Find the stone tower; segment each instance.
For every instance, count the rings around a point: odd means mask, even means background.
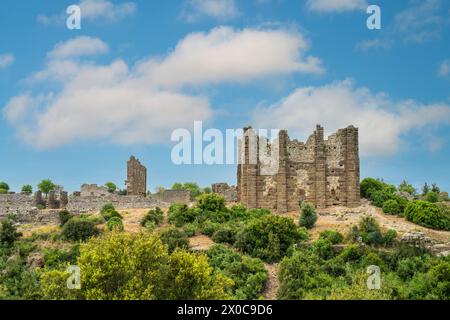
[[[147,192],[147,171],[146,167],[141,164],[134,156],[131,156],[127,163],[127,179],[125,183],[127,187],[127,194],[135,196],[141,196],[145,197]]]
[[[324,140],[324,129],[318,125],[313,133],[305,143],[290,139],[286,131],[280,131],[276,140],[271,144],[267,143],[267,138],[257,136],[253,129],[247,127],[240,148],[240,156],[241,162],[238,166],[237,178],[238,182],[238,201],[250,208],[265,208],[279,212],[296,211],[303,200],[314,204],[318,209],[336,205],[354,207],[360,205],[360,190],[359,186],[360,172],[358,140],[358,129],[352,126],[339,130]],[[266,169],[267,164],[260,159],[264,152],[263,145],[273,153],[277,155],[276,160],[278,164],[275,172],[268,173]]]

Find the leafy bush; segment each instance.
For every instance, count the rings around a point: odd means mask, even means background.
[[[388,199],[390,200],[385,201],[382,206],[384,213],[389,214],[395,215],[400,214],[401,210],[400,211],[400,206],[397,201],[393,199]]]
[[[439,206],[436,204],[420,200],[409,203],[404,212],[406,219],[417,224],[427,227],[435,229],[444,230],[450,230],[450,215],[446,212]]]
[[[373,217],[369,216],[365,216],[360,219],[358,226],[353,226],[350,237],[353,241],[357,241],[359,239],[364,243],[370,245],[381,245],[383,242],[383,237],[379,226],[377,221]]]
[[[318,218],[315,208],[310,204],[304,201],[301,205],[301,213],[299,221],[299,225],[308,229],[311,229],[315,224]]]
[[[157,225],[152,221],[147,221],[144,227],[149,231],[151,232],[155,230],[157,227]]]
[[[226,209],[225,205],[226,201],[224,197],[217,194],[212,193],[210,194],[206,194],[200,195],[197,199],[197,206],[200,210],[214,212],[218,212],[222,211]]]
[[[279,266],[278,278],[280,283],[280,286],[277,295],[278,299],[287,300],[294,300],[305,299],[307,294],[315,294],[326,295],[322,292],[328,287],[331,287],[335,282],[333,278],[324,272],[321,268],[322,262],[314,253],[308,250],[297,250],[290,256],[283,258]]]
[[[246,227],[237,234],[237,238],[235,246],[244,252],[256,257],[260,258],[268,262],[272,262],[280,260],[286,253],[289,247],[295,243],[306,239],[305,238],[304,229],[298,229],[292,220],[293,219],[273,215],[269,215],[250,221],[246,226]]]
[[[319,257],[324,260],[327,260],[333,258],[335,254],[333,247],[333,243],[329,240],[328,239],[320,238],[313,245],[313,252]]]
[[[427,193],[425,197],[426,201],[433,203],[435,203],[439,201],[439,195],[436,193],[432,191],[431,191]]]
[[[210,221],[205,221],[200,228],[200,232],[205,235],[211,237],[220,227],[220,225],[221,224]]]
[[[205,255],[199,255],[183,251],[177,251],[172,254],[168,253],[167,249],[155,235],[144,233],[137,234],[125,233],[107,233],[104,237],[93,238],[80,246],[80,254],[75,264],[82,270],[81,276],[82,290],[68,290],[66,284],[69,273],[58,270],[43,270],[40,278],[42,295],[44,299],[71,299],[104,300],[191,300],[226,299],[231,297],[227,293],[232,284],[232,280],[214,272]]]
[[[218,270],[225,276],[232,279],[235,282],[230,292],[238,299],[255,299],[259,298],[265,288],[268,277],[267,272],[261,260],[241,255],[223,245],[215,245],[208,250],[209,265]]]
[[[169,246],[168,247],[169,252],[173,252],[178,248],[185,249],[189,248],[189,240],[185,232],[173,227],[160,231],[160,237],[161,241],[165,244]]]
[[[0,235],[0,244],[1,246],[10,247],[14,244],[14,242],[18,240],[22,235],[20,232],[18,232],[13,220],[14,219],[7,218],[1,222]]]
[[[26,185],[22,186],[21,192],[25,194],[30,195],[33,193],[33,187],[30,185]]]
[[[217,243],[226,243],[232,245],[234,244],[236,240],[236,236],[238,232],[243,226],[237,223],[228,223],[220,226],[217,231],[213,234],[212,240]]]
[[[198,225],[195,223],[188,223],[190,224],[186,224],[183,229],[185,233],[188,237],[192,237],[195,236],[198,230]]]
[[[115,210],[115,207],[110,203],[106,203],[108,204],[103,205],[101,209],[100,208],[100,213],[101,215],[105,215],[108,211]]]
[[[122,215],[120,213],[113,209],[109,209],[103,214],[102,215],[105,221],[108,222],[110,219],[115,218],[123,219]]]
[[[148,212],[141,221],[141,226],[145,227],[148,221],[149,223],[149,221],[153,222],[156,226],[159,225],[163,222],[164,218],[164,214],[160,208],[158,207],[157,207],[153,210],[148,211]]]
[[[70,212],[66,210],[63,210],[58,213],[60,225],[62,228],[70,219],[74,217]]]
[[[109,231],[114,231],[112,230],[119,231],[124,231],[124,226],[122,221],[123,220],[118,217],[113,217],[107,221],[107,227]]]
[[[193,223],[196,219],[200,212],[194,209],[189,209],[187,205],[185,204],[174,204],[170,206],[169,211],[169,222],[173,224],[177,227],[181,227],[187,223]]]
[[[112,182],[108,182],[106,183],[105,184],[106,188],[107,188],[109,193],[113,193],[117,190],[117,186]]]
[[[94,223],[83,218],[74,217],[67,222],[64,226],[62,230],[62,235],[65,239],[73,241],[84,241],[99,234],[99,231]]]
[[[319,238],[322,239],[328,240],[333,244],[338,244],[343,242],[344,238],[344,236],[340,233],[336,231],[330,230],[326,230],[322,232],[321,231]]]
[[[77,258],[79,254],[79,244],[75,244],[68,250],[59,249],[51,248],[44,249],[44,255],[45,267],[51,269],[58,268],[62,264],[68,263],[75,264]]]
[[[5,182],[0,182],[0,189],[5,191],[6,194],[8,192],[10,188],[8,184]]]
[[[405,192],[410,194],[411,195],[416,195],[416,189],[410,184],[405,180],[399,185],[398,191],[399,190],[401,192]]]
[[[362,180],[360,184],[361,196],[365,198],[369,198],[371,192],[376,191],[382,190],[384,187],[384,183],[376,179],[372,178],[364,178],[366,179]]]
[[[391,229],[384,234],[383,239],[384,244],[390,246],[388,245],[392,245],[397,236],[397,232],[395,230]]]

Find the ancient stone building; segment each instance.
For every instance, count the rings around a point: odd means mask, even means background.
[[[317,126],[316,130],[308,139],[306,143],[295,140],[290,140],[286,131],[280,131],[277,138],[270,144],[265,137],[258,137],[252,128],[246,128],[244,136],[241,142],[239,154],[241,159],[237,172],[238,188],[238,201],[250,208],[265,208],[281,212],[296,211],[302,201],[310,202],[318,208],[323,208],[335,205],[339,205],[351,207],[358,206],[360,202],[360,190],[359,186],[360,176],[359,151],[358,144],[358,129],[352,126],[339,130],[324,140],[324,131],[321,126]],[[267,157],[268,154],[276,155],[276,157]]]
[[[147,171],[146,167],[141,164],[134,156],[131,156],[127,163],[127,179],[125,183],[127,187],[127,194],[133,196],[146,196],[147,190]]]

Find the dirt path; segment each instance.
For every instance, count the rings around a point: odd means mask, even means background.
[[[278,265],[276,264],[272,264],[264,263],[264,266],[268,272],[268,278],[269,276],[268,282],[267,282],[265,291],[263,293],[263,297],[267,300],[276,300],[279,286],[278,275]]]

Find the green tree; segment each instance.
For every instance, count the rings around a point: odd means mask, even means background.
[[[403,180],[403,181],[399,186],[398,190],[401,192],[405,192],[411,194],[411,195],[415,195],[416,193],[416,189],[410,184],[405,180]]]
[[[233,283],[230,279],[215,273],[208,263],[206,256],[195,254],[185,251],[177,251],[172,254],[168,254],[167,247],[154,235],[144,233],[136,234],[111,232],[100,238],[93,238],[80,246],[80,254],[75,264],[81,268],[81,290],[67,290],[65,284],[68,274],[63,272],[51,270],[43,270],[41,278],[41,285],[44,299],[63,299],[72,298],[76,294],[78,299],[97,300],[156,300],[179,299],[187,300],[202,299],[226,299],[231,297],[226,293]]]
[[[427,193],[425,197],[426,201],[430,202],[435,203],[439,201],[439,197],[438,193],[431,191]]]
[[[437,194],[439,194],[441,191],[437,184],[435,183],[433,183],[432,186],[431,191]]]
[[[10,189],[9,185],[5,182],[0,182],[0,194],[4,194],[8,193],[9,189]]]
[[[23,193],[29,195],[31,195],[33,191],[33,189],[31,185],[24,185],[21,190],[22,192]]]
[[[23,235],[19,232],[18,232],[13,220],[12,219],[8,217],[8,218],[2,221],[0,231],[0,245],[8,247],[11,247],[18,238],[19,238]]]
[[[106,184],[105,182],[105,186],[107,187],[109,193],[113,193],[117,190],[117,186],[112,182],[107,182]]]
[[[424,196],[428,194],[429,191],[430,193],[430,188],[428,184],[428,183],[425,182],[425,183],[422,189],[422,195],[424,195]]]
[[[301,214],[299,220],[299,225],[308,229],[309,229],[313,228],[318,218],[315,208],[310,204],[304,201],[301,205]]]
[[[43,179],[42,182],[38,184],[38,189],[47,196],[49,192],[53,191],[55,190],[57,186],[49,179]]]

